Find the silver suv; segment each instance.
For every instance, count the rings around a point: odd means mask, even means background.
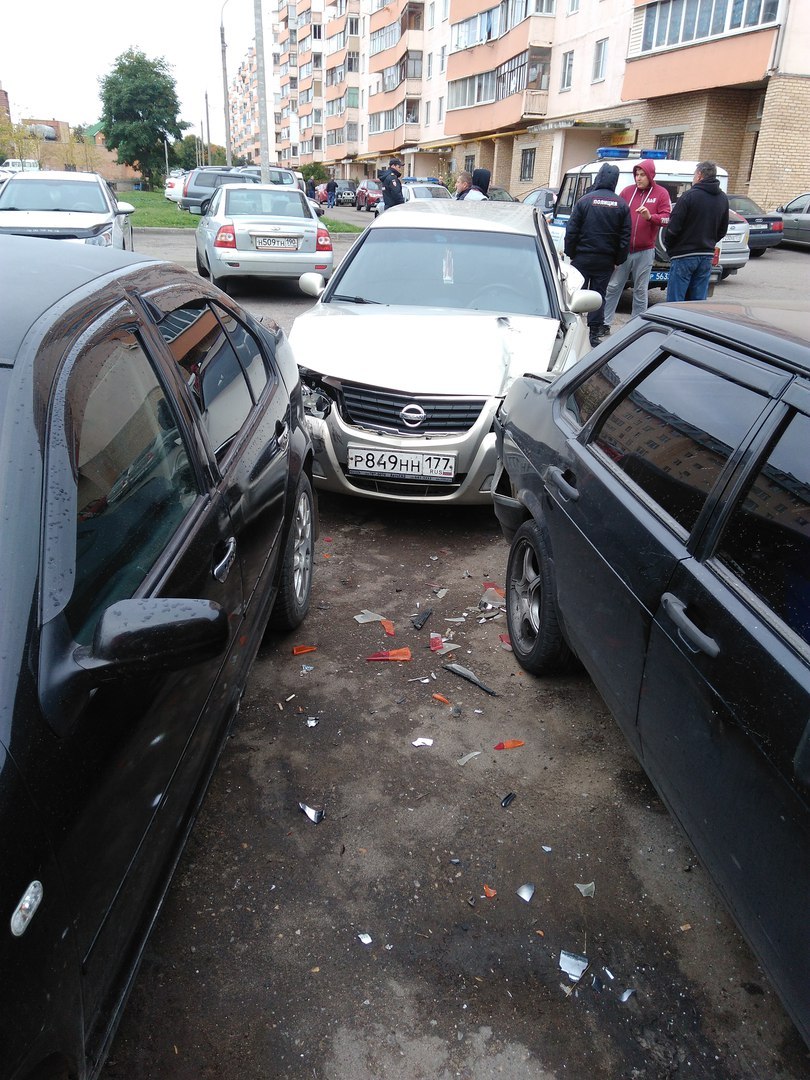
[[[233,183],[260,183],[261,178],[237,169],[225,167],[217,168],[201,167],[191,171],[186,178],[182,195],[177,203],[180,209],[189,211],[194,215],[204,215],[216,190],[224,184]]]

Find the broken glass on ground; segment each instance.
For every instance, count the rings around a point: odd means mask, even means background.
[[[575,887],[579,890],[583,897],[593,897],[595,894],[595,882],[591,882],[586,884],[579,883],[575,883]]]
[[[518,896],[527,903],[531,901],[535,891],[535,884],[527,883],[518,888],[517,893]]]
[[[466,754],[457,760],[457,764],[462,766],[464,765],[474,758],[478,756],[483,752],[479,751],[474,751]]]
[[[458,675],[477,686],[492,696],[499,696],[497,692],[484,683],[469,669],[457,663],[443,665],[444,669]]]
[[[321,822],[325,815],[325,811],[323,807],[315,806],[310,806],[302,802],[299,802],[299,808],[313,823],[317,824]]]
[[[423,747],[421,746],[429,747],[433,745],[433,740],[434,739],[430,738],[421,737],[411,742],[414,747]]]
[[[357,935],[361,943],[368,945],[372,943],[372,939],[370,935],[366,933],[361,933]]]
[[[580,954],[576,954],[568,951],[563,950],[560,952],[559,965],[561,970],[565,972],[573,982],[577,982],[580,980],[587,969],[589,964],[588,958]]]
[[[383,621],[383,616],[365,609],[363,609],[359,614],[354,616],[354,618],[359,624],[363,624],[373,622],[379,622]]]

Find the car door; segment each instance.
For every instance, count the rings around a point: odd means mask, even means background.
[[[546,520],[553,552],[559,606],[569,640],[633,745],[637,745],[636,710],[650,626],[661,596],[680,561],[688,557],[687,543],[715,485],[767,403],[764,394],[740,394],[738,385],[721,377],[723,358],[683,335],[673,334],[664,341],[657,335],[643,335],[622,350],[622,365],[649,358],[618,392],[612,395],[580,432],[570,434],[560,460],[544,472],[549,503]],[[587,409],[591,394],[601,394],[602,368],[574,390],[570,411]]]
[[[787,204],[783,212],[783,238],[786,240],[810,244],[810,194],[804,194]]]
[[[639,726],[645,767],[687,833],[772,978],[806,1039],[810,1033],[808,902],[810,895],[810,457],[810,382],[792,384],[739,473],[696,554],[678,566],[663,595],[652,626],[639,711]]]
[[[168,362],[159,355],[134,308],[126,304],[94,324],[65,359],[50,393],[43,438],[47,444],[42,604],[37,683],[43,712],[59,750],[42,756],[43,768],[28,779],[51,836],[73,910],[73,930],[82,970],[85,1026],[91,1050],[102,1040],[122,981],[149,924],[230,718],[238,702],[239,684],[228,668],[238,670],[244,601],[233,527],[224,494],[202,451],[204,442],[192,410],[182,401],[186,390]],[[74,691],[62,677],[75,656],[92,649],[100,617],[113,603],[133,597],[176,597],[206,600],[228,613],[228,642],[217,655],[186,668],[100,682],[91,692]]]

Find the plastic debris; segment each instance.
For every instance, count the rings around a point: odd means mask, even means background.
[[[443,647],[444,642],[441,634],[436,632],[431,632],[429,642],[430,648],[432,652],[437,652]]]
[[[604,984],[597,974],[592,975],[591,985],[592,989],[597,992],[602,992],[604,988]]]
[[[425,684],[429,684],[431,678],[427,676],[421,676],[413,678],[406,680],[409,682],[419,682]]]
[[[682,932],[686,932],[691,931],[692,927],[690,923],[683,923],[679,928]]]
[[[605,967],[603,970],[610,980],[612,981],[616,978],[615,977],[611,971]]]
[[[438,693],[434,693],[432,696],[433,699],[447,705],[451,704],[450,700],[442,694]]]
[[[293,647],[292,654],[296,656],[301,655],[312,652],[317,651],[317,647],[312,645],[298,645]]]
[[[365,945],[368,945],[372,943],[372,939],[370,935],[366,933],[361,933],[357,935],[361,943]]]
[[[449,590],[443,587],[433,590],[438,599],[444,598],[447,594]]]
[[[375,622],[382,622],[384,617],[378,614],[365,609],[363,609],[360,614],[354,616],[354,619],[360,624]]]
[[[464,765],[474,758],[478,756],[483,752],[480,751],[475,751],[468,753],[458,759],[457,763],[462,766]]]
[[[482,582],[482,588],[486,591],[491,590],[497,594],[501,598],[505,596],[505,591],[504,587],[498,585],[494,582],[488,581]]]
[[[483,885],[484,895],[488,898],[493,898],[497,895],[497,891],[486,884]]]
[[[429,608],[428,609],[411,617],[411,623],[414,629],[418,630],[422,629],[432,613],[433,609]]]
[[[629,988],[624,991],[620,996],[620,1001],[623,1003],[627,1002],[632,996],[636,995],[637,991],[633,988]]]
[[[485,684],[469,669],[457,663],[452,663],[444,665],[444,669],[458,675],[477,686],[492,696],[499,696],[497,692]]]
[[[508,633],[504,634],[500,634],[499,639],[502,648],[507,651],[513,651],[510,638]]]
[[[485,610],[489,607],[494,607],[499,608],[503,606],[504,602],[503,593],[498,591],[494,588],[490,587],[482,595],[478,603],[478,609]]]
[[[579,890],[583,897],[593,897],[595,893],[595,882],[585,884],[575,883],[575,887]]]
[[[386,635],[389,636],[395,636],[395,631],[394,624],[391,620],[387,619],[382,619],[381,624]]]
[[[501,804],[502,808],[506,808],[514,801],[516,797],[516,793],[510,792],[501,800]]]
[[[461,624],[466,622],[466,616],[447,618],[443,622],[450,624]]]
[[[319,718],[312,716],[308,716],[306,722],[308,728],[313,728],[317,726],[319,722]]]
[[[494,750],[508,750],[521,747],[525,745],[524,741],[515,739],[511,739],[500,742],[494,746]]]
[[[535,884],[527,883],[518,888],[517,893],[518,896],[527,903],[531,901],[535,891]]]
[[[429,747],[433,745],[433,739],[431,738],[420,737],[413,741],[412,744],[415,747],[420,747],[424,746]]]
[[[312,807],[302,802],[299,802],[299,807],[313,823],[317,824],[321,822],[325,815],[325,810],[321,807]]]
[[[408,647],[389,650],[383,650],[366,657],[367,661],[409,661],[412,659],[410,647]]]
[[[580,980],[589,966],[589,961],[587,957],[564,950],[560,952],[559,967],[568,975],[571,980],[576,982]]]
[[[543,845],[542,846],[542,850],[547,853],[549,853],[553,850],[551,846]]]
[[[301,674],[302,676],[312,672],[314,669],[313,665],[304,664],[301,668]]]
[[[456,857],[451,857],[449,861],[451,865],[460,865],[461,863],[461,859]]]

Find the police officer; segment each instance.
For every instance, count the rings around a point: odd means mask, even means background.
[[[403,165],[401,160],[397,158],[392,158],[389,163],[389,167],[380,178],[383,190],[383,198],[384,208],[388,209],[393,206],[403,204],[405,200],[402,189],[401,178]]]

